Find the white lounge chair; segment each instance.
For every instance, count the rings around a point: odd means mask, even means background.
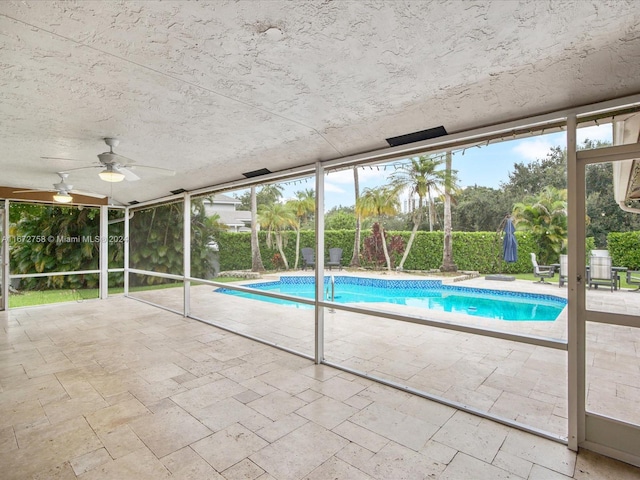
[[[555,266],[548,266],[538,265],[535,253],[531,253],[531,260],[533,267],[533,271],[534,277],[541,279],[536,283],[543,283],[550,284],[544,280],[547,278],[552,278],[555,273]]]
[[[567,282],[568,278],[568,256],[566,255],[560,255],[559,281],[559,287],[562,287]]]
[[[592,286],[596,288],[600,285],[609,286],[612,292],[616,286],[617,276],[612,268],[612,261],[611,257],[592,256],[590,262],[588,274],[588,286],[590,290]]]

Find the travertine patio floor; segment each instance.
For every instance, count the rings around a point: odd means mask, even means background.
[[[336,310],[325,314],[325,360],[389,380],[564,437],[567,433],[567,355],[566,351],[501,340]],[[635,407],[640,400],[640,329],[589,323],[587,330],[587,405],[589,410],[640,425],[640,411]],[[191,288],[191,314],[309,355],[314,354],[314,319],[312,311],[214,293],[208,285]],[[409,313],[427,318],[567,341],[567,309],[553,322],[510,322],[387,304],[366,304],[370,307],[391,311]],[[640,294],[625,291],[600,290],[587,291],[588,305],[594,309],[640,315]],[[541,293],[566,297],[567,290],[556,285],[539,285],[529,281],[491,282],[478,278],[458,284],[464,286]],[[173,295],[167,292],[147,292],[137,295],[179,310],[183,307],[179,289]]]
[[[638,478],[640,469],[587,452],[576,455],[564,446],[326,366],[318,366],[305,359],[130,299],[112,298],[108,300],[21,309],[0,313],[4,328],[0,338],[0,462],[3,478],[158,478],[393,479],[410,478],[473,479]],[[406,383],[454,393],[453,384],[463,396],[500,390],[496,410],[530,389],[528,399],[556,402],[552,414],[531,408],[532,419],[563,418],[560,398],[566,379],[556,364],[564,353],[430,328],[337,312],[327,314],[326,359]],[[193,312],[309,354],[313,347],[313,312],[215,294],[207,286],[192,288]],[[150,292],[160,304],[177,307],[181,298],[178,290]],[[603,370],[614,366],[601,359],[595,354],[591,363]],[[536,378],[536,384],[527,386],[529,378]]]

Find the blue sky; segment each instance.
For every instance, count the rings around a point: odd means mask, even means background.
[[[566,147],[566,133],[560,132],[552,134],[542,135],[520,140],[506,141],[487,146],[467,148],[463,155],[461,151],[454,152],[452,160],[453,168],[458,171],[459,182],[462,187],[475,185],[499,188],[501,182],[507,182],[509,172],[513,170],[513,164],[521,162],[528,163],[537,159],[545,158],[550,149],[555,146]],[[325,211],[337,205],[350,206],[354,204],[353,173],[351,169],[329,173],[325,179]],[[386,183],[386,177],[394,168],[389,165],[385,171],[382,167],[364,167],[359,170],[360,188],[373,187]],[[582,143],[585,139],[611,141],[611,123],[600,126],[584,128],[578,131],[578,144]],[[315,188],[314,178],[305,180],[290,182],[284,185],[284,198],[292,198],[296,191]]]

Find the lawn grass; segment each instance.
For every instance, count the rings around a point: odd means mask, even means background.
[[[508,276],[512,276],[519,280],[529,280],[536,283],[539,279],[532,274],[534,273],[523,273],[521,274],[504,274]],[[638,287],[635,285],[631,285],[627,284],[626,279],[626,274],[621,272],[620,276],[622,289],[635,289]],[[546,281],[557,285],[559,284],[559,277],[557,273],[551,278],[547,278]]]
[[[9,308],[33,306],[65,302],[80,302],[86,300],[99,298],[99,290],[95,288],[93,289],[70,289],[54,290],[32,291],[22,291],[16,294],[10,294],[9,299]],[[130,287],[130,292],[154,290],[182,287],[183,282],[137,287]],[[226,283],[245,280],[243,278],[231,277],[219,277],[214,280],[222,283]],[[124,287],[111,287],[108,294],[120,294],[124,293]],[[192,285],[198,285],[192,281]]]
[[[99,294],[99,289],[65,289],[63,290],[25,291],[15,294],[9,294],[9,307],[12,308],[41,305],[64,302],[70,302],[74,301],[79,302],[85,300],[98,298]]]

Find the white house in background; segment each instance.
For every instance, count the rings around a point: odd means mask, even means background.
[[[212,200],[204,200],[206,216],[211,216],[215,214],[219,215],[221,223],[225,224],[231,232],[251,232],[251,212],[244,210],[236,210],[237,206],[242,203],[235,198],[222,194],[216,194]]]

